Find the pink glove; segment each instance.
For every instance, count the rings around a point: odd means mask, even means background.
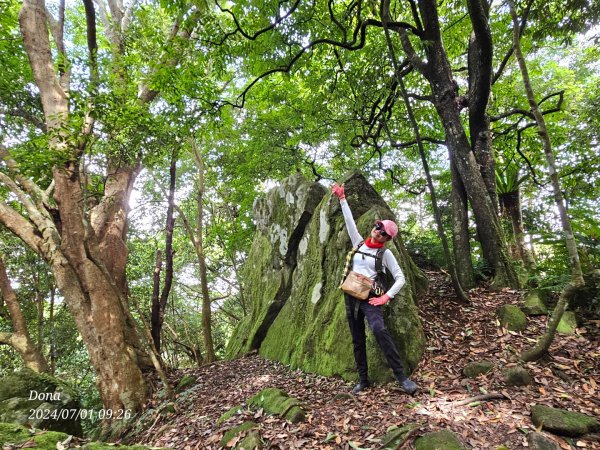
[[[341,186],[336,183],[335,182],[332,186],[332,193],[340,199],[340,200],[345,199],[344,187],[343,183]]]
[[[374,306],[379,306],[387,304],[390,300],[391,299],[389,295],[385,294],[383,295],[378,297],[374,297],[369,300],[369,304],[373,305]]]

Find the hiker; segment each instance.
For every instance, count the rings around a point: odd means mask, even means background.
[[[364,294],[366,299],[362,300],[345,292],[345,301],[346,313],[352,338],[355,361],[359,377],[359,383],[352,389],[352,394],[357,394],[369,386],[366,344],[365,325],[364,321],[365,317],[401,388],[410,395],[414,394],[418,388],[415,382],[409,379],[406,374],[395,344],[384,323],[382,306],[388,303],[399,291],[405,284],[404,275],[392,252],[384,248],[384,244],[394,238],[399,230],[397,226],[392,220],[377,220],[370,233],[370,237],[364,240],[358,231],[348,204],[345,198],[344,186],[333,183],[332,188],[332,193],[339,198],[340,203],[348,233],[354,248],[358,247],[349,263],[354,276],[360,277],[365,276],[369,278],[369,286]],[[377,256],[382,260],[378,268],[384,267],[391,273],[395,281],[393,285],[385,292],[374,293],[370,288],[377,275],[376,264]]]

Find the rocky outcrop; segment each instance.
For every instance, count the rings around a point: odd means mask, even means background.
[[[244,269],[245,295],[252,303],[252,311],[235,330],[227,349],[227,357],[232,358],[254,349],[267,358],[278,360],[297,368],[326,375],[340,375],[349,380],[355,376],[352,347],[344,310],[343,294],[338,288],[342,274],[346,255],[351,246],[337,198],[331,196],[328,189],[317,183],[310,183],[300,175],[295,175],[270,191],[265,198],[256,202],[254,211],[257,228],[252,248]],[[423,354],[424,336],[415,305],[418,291],[425,287],[426,279],[407,254],[399,235],[389,246],[396,256],[406,276],[407,285],[386,308],[386,323],[397,343],[400,353],[410,370],[414,368]],[[355,171],[344,180],[346,195],[359,230],[366,236],[376,219],[395,218],[388,206],[361,174]],[[368,337],[370,371],[374,382],[391,379],[391,370],[382,370],[386,365],[372,337]]]
[[[77,412],[81,407],[76,393],[64,383],[57,379],[45,374],[38,374],[28,369],[8,375],[0,380],[0,422],[6,422],[32,426],[38,428],[67,433],[73,435],[82,436],[82,429]]]

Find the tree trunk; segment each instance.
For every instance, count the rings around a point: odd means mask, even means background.
[[[525,241],[525,232],[523,226],[520,197],[520,191],[516,191],[501,195],[501,203],[511,221],[514,239],[518,257],[523,263],[528,272],[532,271],[535,267],[535,262],[531,253],[527,247]]]
[[[202,298],[202,316],[203,332],[205,351],[206,356],[204,362],[209,363],[216,360],[212,332],[212,316],[210,296],[208,286],[206,261],[203,249],[203,198],[205,186],[204,177],[204,165],[202,157],[194,143],[193,150],[198,172],[197,201],[198,214],[197,219],[197,231],[195,243],[196,251],[198,259],[201,284]]]
[[[156,252],[155,265],[153,276],[152,306],[151,315],[151,334],[154,345],[158,352],[160,352],[160,325],[161,320],[160,315],[160,282],[162,267],[162,252],[159,248]]]
[[[139,365],[135,349],[128,340],[128,328],[127,319],[131,314],[113,277],[103,262],[97,236],[86,221],[82,205],[82,193],[77,168],[72,162],[63,169],[54,168],[55,190],[55,199],[59,209],[61,222],[60,250],[66,261],[54,260],[52,265],[58,286],[65,298],[88,350],[91,362],[97,373],[99,390],[105,408],[110,409],[114,412],[128,410],[133,413],[140,411],[147,396],[147,387]]]
[[[463,126],[458,106],[457,85],[452,77],[452,71],[442,42],[436,3],[434,0],[420,0],[419,5],[425,28],[421,37],[427,57],[427,63],[420,62],[404,32],[403,46],[414,66],[418,68],[428,80],[432,89],[434,105],[444,127],[447,144],[454,158],[458,172],[464,185],[473,210],[481,242],[483,255],[494,275],[494,286],[518,286],[518,278],[507,255],[497,211],[492,201]]]
[[[496,191],[495,168],[495,161],[493,155],[489,118],[487,114],[487,108],[491,91],[492,79],[493,47],[491,30],[489,26],[489,6],[487,1],[475,0],[467,0],[469,15],[473,29],[470,37],[468,51],[469,94],[468,103],[469,127],[472,150],[479,164],[483,180],[496,213],[499,211]]]
[[[393,63],[398,85],[406,107],[409,120],[414,133],[422,164],[425,174],[430,195],[432,208],[437,230],[442,246],[454,289],[458,299],[463,303],[470,304],[470,300],[464,291],[457,275],[453,258],[450,252],[448,242],[444,230],[440,212],[438,206],[436,193],[422,141],[418,124],[415,118],[411,103],[405,88],[403,80],[400,74],[400,69],[389,33],[388,27],[388,23],[390,19],[389,5],[389,1],[384,1],[381,10],[381,17],[389,52]]]
[[[456,262],[457,276],[464,289],[470,289],[475,286],[475,282],[471,256],[471,249],[468,216],[468,202],[465,189],[456,168],[455,162],[450,163],[451,170],[452,188],[451,192],[453,253]],[[453,156],[449,150],[449,159],[453,161]]]
[[[537,125],[538,133],[542,144],[548,167],[556,205],[559,212],[569,258],[571,273],[571,283],[564,288],[552,314],[552,318],[545,333],[538,341],[534,348],[522,353],[521,358],[526,361],[535,360],[546,354],[554,337],[559,322],[571,299],[581,287],[585,285],[576,244],[570,220],[567,213],[561,189],[552,148],[544,118],[539,109],[531,84],[525,60],[520,47],[519,22],[513,1],[509,0],[510,13],[513,21],[513,46],[515,54],[522,76],[529,104]]]
[[[153,300],[152,323],[152,337],[158,354],[160,355],[160,336],[162,327],[164,320],[164,315],[173,280],[173,233],[175,220],[174,217],[174,199],[176,184],[176,166],[177,158],[175,152],[173,152],[170,163],[170,172],[169,191],[167,200],[168,204],[165,230],[166,234],[165,239],[165,278],[163,288],[159,299]],[[158,253],[157,256],[157,263],[158,275],[160,275],[160,267],[158,267]],[[158,283],[160,283],[160,276],[158,276]],[[155,277],[155,287],[157,281]]]
[[[20,354],[27,368],[39,373],[50,371],[46,360],[39,349],[33,342],[30,337],[26,322],[22,312],[15,293],[12,287],[2,258],[0,258],[0,293],[2,294],[10,316],[14,331],[11,333],[0,333],[0,344],[9,344]]]

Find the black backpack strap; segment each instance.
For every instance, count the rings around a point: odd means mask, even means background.
[[[352,256],[356,253],[357,253],[370,257],[375,258],[375,271],[376,271],[378,275],[383,273],[385,270],[383,266],[383,256],[386,250],[387,249],[383,247],[383,248],[378,249],[375,255],[372,254],[359,251],[358,250],[353,253]]]
[[[384,247],[379,249],[378,250],[376,254],[375,269],[378,275],[383,274],[384,270],[383,263],[383,256],[386,250],[386,248]]]

